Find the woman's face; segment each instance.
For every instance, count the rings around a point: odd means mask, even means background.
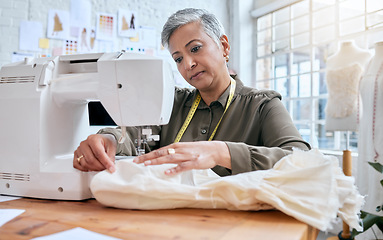
[[[229,76],[226,64],[226,57],[229,53],[230,49],[226,36],[222,36],[219,47],[217,44],[212,38],[208,36],[198,22],[194,22],[185,25],[174,31],[169,40],[169,51],[177,65],[178,70],[186,81],[191,85],[201,91],[211,91],[217,88],[219,88],[220,84],[227,84],[223,81]]]

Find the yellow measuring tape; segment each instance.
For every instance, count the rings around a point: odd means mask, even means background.
[[[194,99],[194,101],[192,106],[185,120],[174,141],[174,143],[179,142],[190,123],[199,104],[201,99],[201,96],[198,91],[195,101]],[[223,117],[231,103],[232,99],[233,98],[236,86],[236,83],[234,79],[231,79],[230,90],[230,92],[224,112],[222,115],[213,132],[207,141],[211,141],[214,137],[219,126],[223,118]]]

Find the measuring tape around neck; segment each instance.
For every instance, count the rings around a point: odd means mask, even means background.
[[[180,141],[184,133],[188,127],[200,102],[201,98],[201,96],[198,91],[195,101],[194,99],[194,101],[192,106],[188,113],[188,114],[184,122],[175,139],[174,142],[175,143]],[[219,126],[223,118],[223,117],[227,110],[230,105],[233,98],[236,86],[236,81],[233,79],[231,79],[230,90],[229,98],[228,98],[225,109],[222,115],[213,132],[207,141],[211,141],[214,137]]]

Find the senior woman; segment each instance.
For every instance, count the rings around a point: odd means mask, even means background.
[[[211,169],[221,176],[236,174],[249,171],[269,169],[280,159],[291,152],[292,148],[309,149],[309,144],[302,140],[289,115],[280,100],[281,96],[275,91],[261,91],[247,87],[235,76],[230,75],[227,66],[230,50],[228,39],[221,24],[215,16],[204,10],[188,8],[177,12],[170,16],[163,28],[162,35],[162,43],[169,51],[183,77],[195,89],[176,88],[173,110],[168,125],[152,127],[154,131],[160,134],[160,143],[152,143],[147,146],[147,153],[135,158],[134,162],[149,165],[155,165],[167,163],[176,163],[175,167],[170,168],[164,173],[170,175],[192,169]],[[137,135],[137,129],[129,127],[128,134],[130,138],[121,144],[117,143],[121,133],[119,129],[111,128],[106,128],[84,140],[74,153],[73,166],[81,171],[98,171],[106,169],[114,173],[115,155],[137,155],[133,142]]]

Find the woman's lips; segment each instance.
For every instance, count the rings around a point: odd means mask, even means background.
[[[197,73],[191,76],[190,80],[194,80],[200,77],[203,73],[203,71],[199,72],[197,72]]]

